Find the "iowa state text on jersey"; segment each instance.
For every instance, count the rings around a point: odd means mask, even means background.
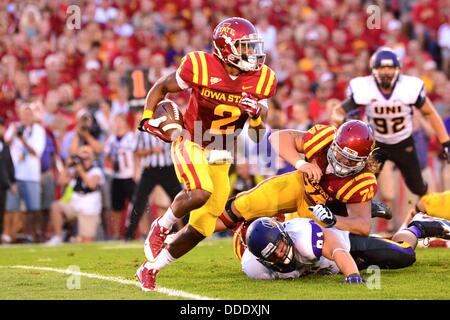
[[[177,71],[178,75],[192,90],[187,110],[184,116],[185,127],[191,136],[191,140],[204,147],[215,149],[230,149],[236,136],[244,126],[248,118],[247,113],[241,111],[238,105],[244,91],[259,100],[266,99],[274,95],[277,82],[275,72],[265,65],[259,71],[244,72],[235,78],[230,77],[222,63],[215,55],[199,51],[189,53],[183,58],[180,66]]]

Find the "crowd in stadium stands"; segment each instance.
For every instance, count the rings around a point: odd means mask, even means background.
[[[266,63],[276,71],[279,84],[275,98],[270,100],[268,125],[273,129],[284,128],[308,129],[314,123],[329,123],[331,108],[345,98],[348,81],[355,76],[369,74],[368,64],[371,54],[378,48],[385,45],[393,48],[402,60],[402,72],[420,77],[425,83],[427,93],[450,130],[450,0],[399,0],[377,1],[351,0],[246,0],[224,1],[194,0],[116,0],[68,1],[50,0],[20,1],[0,0],[0,153],[9,148],[15,167],[15,175],[0,185],[0,208],[3,227],[2,242],[43,242],[58,232],[62,240],[84,241],[124,238],[131,210],[124,209],[111,215],[111,188],[117,156],[107,141],[125,134],[137,135],[136,129],[146,92],[159,77],[175,70],[186,53],[195,50],[212,51],[211,33],[218,22],[229,16],[243,16],[256,25],[265,42]],[[450,188],[448,172],[437,158],[439,144],[418,116],[416,125],[421,161],[431,189],[437,191]],[[263,166],[241,166],[233,174],[236,190],[253,186],[260,177],[291,169],[275,158],[270,170]],[[400,184],[389,185],[393,175],[388,174],[388,179],[380,178],[382,192],[407,198]],[[144,167],[136,163],[126,177],[137,183]],[[182,108],[186,105],[188,94],[182,93],[171,97]],[[144,221],[132,239],[146,234],[149,221]],[[381,12],[379,21],[366,6],[376,4]],[[5,158],[0,157],[0,177],[11,176],[3,171]],[[92,155],[95,165],[84,166]],[[161,147],[150,147],[158,154],[163,152]],[[78,224],[66,223],[71,218],[77,218]],[[152,212],[157,212],[151,200],[149,206]],[[76,172],[70,177],[66,177],[66,171]],[[397,210],[407,210],[399,204]]]

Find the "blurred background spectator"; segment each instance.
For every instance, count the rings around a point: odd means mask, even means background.
[[[8,129],[5,135],[5,141],[10,145],[12,158],[15,170],[15,178],[17,182],[17,188],[12,189],[8,192],[7,197],[6,214],[14,216],[14,224],[13,229],[5,232],[6,237],[10,236],[13,240],[18,236],[17,232],[23,230],[23,241],[28,242],[38,241],[39,227],[38,222],[42,203],[41,198],[41,182],[42,178],[41,165],[41,157],[45,149],[46,137],[45,130],[36,120],[37,109],[33,103],[21,103],[19,110],[19,121],[11,124]],[[21,206],[22,200],[25,205],[25,212]]]
[[[135,139],[135,134],[130,130],[125,113],[120,113],[114,116],[113,127],[113,132],[107,140],[105,144],[105,154],[106,158],[105,165],[105,169],[110,169],[112,177],[110,195],[112,212],[111,219],[111,233],[112,239],[119,240],[121,232],[121,226],[124,225],[122,218],[122,214],[127,204],[132,201],[135,187],[135,157],[134,153]]]
[[[91,242],[96,239],[97,229],[100,224],[100,216],[102,207],[101,190],[100,192],[101,185],[105,182],[101,168],[95,165],[95,154],[93,150],[90,146],[82,146],[69,160],[65,168],[60,176],[60,184],[64,186],[65,190],[62,198],[52,204],[51,209],[51,222],[55,233],[47,243],[50,245],[56,245],[63,242],[63,230],[64,220],[76,220],[77,224],[75,242]]]
[[[386,45],[392,46],[402,59],[402,72],[422,78],[429,96],[450,127],[450,84],[448,79],[450,70],[450,6],[447,0],[378,1],[374,0],[269,0],[265,1],[241,0],[223,2],[203,0],[184,1],[134,0],[125,1],[119,0],[37,0],[32,2],[3,0],[0,5],[0,117],[4,117],[7,126],[21,120],[19,109],[25,103],[40,104],[43,108],[40,124],[45,127],[42,176],[38,180],[46,191],[58,177],[55,165],[50,162],[52,151],[65,162],[84,145],[91,146],[96,156],[96,164],[107,173],[104,143],[114,132],[116,114],[125,114],[130,126],[136,127],[133,118],[136,111],[140,111],[149,88],[159,77],[175,70],[184,54],[193,50],[205,50],[211,52],[211,33],[219,21],[229,16],[241,16],[252,21],[264,38],[268,64],[276,71],[279,84],[275,98],[271,100],[269,124],[272,129],[287,128],[306,129],[316,123],[329,123],[329,109],[338,101],[344,99],[348,82],[351,78],[369,73],[369,57],[379,46]],[[436,137],[428,136],[423,162],[437,191],[450,188],[450,168],[437,158]],[[252,175],[258,173],[266,176],[288,169],[271,154],[254,155],[262,146],[248,149],[247,156],[259,160],[249,168]],[[103,187],[103,234],[100,239],[110,239],[109,217],[110,195],[110,177]],[[405,211],[414,201],[406,192],[404,185],[399,178],[400,183],[395,184],[395,210]],[[381,14],[379,28],[368,28],[367,5],[379,5]],[[67,9],[70,4],[80,7],[80,27],[71,28]],[[170,97],[184,109],[188,95],[181,93]],[[46,193],[36,211],[46,210],[50,195]],[[20,142],[15,138],[11,148],[12,154]],[[146,167],[136,162],[135,167],[140,169]],[[56,187],[54,197],[61,191]],[[49,139],[54,142],[54,152]]]
[[[7,191],[10,189],[16,189],[16,185],[14,165],[12,160],[11,155],[8,144],[4,143],[4,135],[6,131],[5,122],[4,118],[0,118],[0,233],[2,237],[0,239],[0,243],[4,241],[7,243],[12,241],[8,235],[10,232],[3,234],[4,224],[10,225],[11,219],[11,215],[4,220],[4,217],[6,202]]]
[[[163,214],[167,209],[177,194],[182,190],[179,182],[177,178],[171,157],[170,144],[166,143],[154,136],[150,135],[145,132],[138,132],[135,153],[139,161],[141,174],[139,180],[133,205],[130,216],[129,223],[124,237],[128,240],[135,239],[136,231],[142,218],[140,234],[146,236],[149,228],[154,219]],[[154,201],[148,206],[149,197],[153,192],[158,192],[153,198]],[[152,208],[153,204],[156,208],[157,212],[153,212]],[[143,216],[146,211],[149,212],[149,216]],[[154,188],[161,186],[163,190]],[[138,113],[139,120],[141,113]],[[179,225],[175,227],[181,228]]]

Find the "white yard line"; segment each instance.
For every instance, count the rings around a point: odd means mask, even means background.
[[[136,281],[124,279],[116,277],[112,277],[104,276],[96,274],[80,272],[75,272],[68,269],[60,269],[49,267],[25,266],[9,266],[9,268],[21,269],[32,270],[38,270],[55,272],[65,274],[72,275],[76,275],[83,276],[89,278],[102,280],[107,281],[114,282],[127,285],[133,285],[139,287],[139,283]],[[216,300],[215,298],[207,297],[194,294],[178,290],[167,288],[162,287],[158,287],[156,291],[160,293],[165,294],[171,296],[181,297],[189,299],[200,300]]]

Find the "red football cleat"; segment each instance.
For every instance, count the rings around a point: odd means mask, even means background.
[[[154,262],[161,251],[163,247],[166,238],[170,231],[170,229],[160,226],[158,221],[162,218],[157,218],[152,224],[148,235],[145,241],[144,246],[144,250],[147,260],[151,262]]]
[[[155,269],[149,269],[145,266],[147,262],[144,262],[139,268],[136,272],[136,277],[140,284],[140,286],[142,290],[147,292],[151,291],[155,291],[157,289],[156,282],[156,275],[158,274],[159,270]]]

